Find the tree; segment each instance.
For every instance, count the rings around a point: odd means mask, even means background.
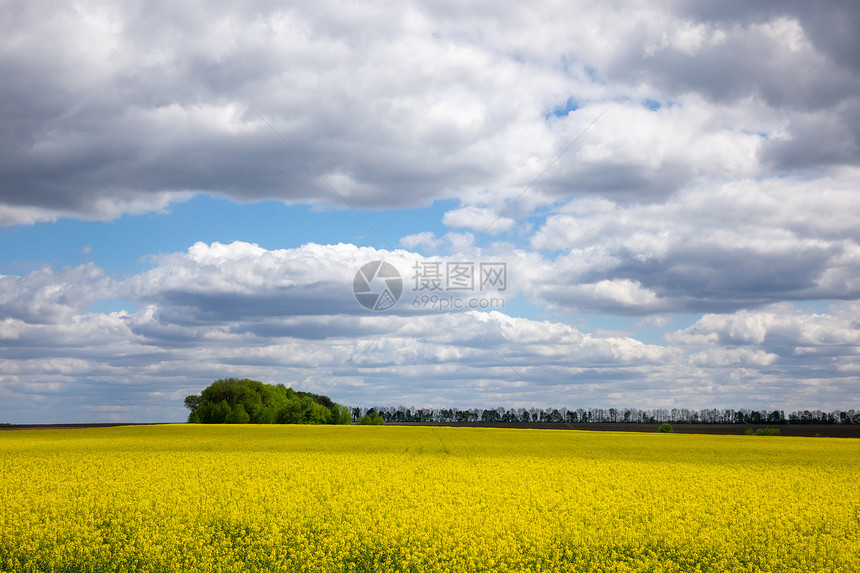
[[[487,409],[482,411],[481,417],[481,421],[487,423],[495,423],[499,421],[500,417],[497,410]]]
[[[226,399],[216,403],[204,403],[199,409],[201,423],[226,423],[231,410],[230,406]]]
[[[379,415],[375,410],[371,409],[370,411],[357,422],[361,425],[384,425],[385,422]]]
[[[664,423],[659,427],[658,431],[662,433],[671,433],[674,431],[673,430],[672,426],[668,423]]]
[[[202,402],[202,397],[198,395],[190,395],[185,398],[184,403],[185,407],[194,412],[198,409]]]
[[[337,405],[337,414],[332,421],[333,424],[346,425],[351,423],[351,414],[350,409],[345,406]]]
[[[240,403],[235,406],[227,416],[226,421],[227,423],[240,424],[245,424],[250,422],[251,418],[244,406]]]
[[[248,379],[229,378],[216,380],[198,395],[187,396],[184,401],[185,406],[191,411],[187,420],[191,423],[285,423],[346,424],[350,423],[350,411],[343,406],[335,403],[329,397],[306,392],[298,392],[281,384],[272,385]]]

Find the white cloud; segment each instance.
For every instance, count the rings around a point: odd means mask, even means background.
[[[756,10],[733,7],[703,9],[661,4],[645,7],[638,3],[544,5],[495,4],[491,13],[477,5],[365,3],[348,7],[329,2],[284,10],[263,4],[212,3],[204,12],[188,6],[154,5],[145,12],[111,3],[91,2],[81,8],[55,2],[47,12],[25,4],[14,5],[1,31],[8,40],[0,51],[4,133],[0,138],[0,225],[55,220],[63,215],[98,220],[160,208],[200,191],[246,201],[268,198],[340,205],[340,200],[256,114],[261,113],[287,142],[356,206],[382,208],[429,205],[434,199],[460,199],[463,207],[448,214],[452,226],[463,228],[499,212],[534,180],[607,105],[608,112],[560,159],[493,230],[513,229],[512,218],[571,196],[601,194],[633,200],[661,199],[705,176],[744,177],[798,169],[818,171],[856,163],[858,70],[842,42],[811,9],[797,5]],[[841,25],[851,30],[857,19],[839,7]],[[645,99],[662,106],[654,112],[641,105]],[[574,111],[552,115],[571,101]]]
[[[547,219],[531,238],[532,248],[560,252],[545,262],[545,272],[524,274],[536,283],[525,287],[536,299],[564,308],[587,311],[590,302],[609,312],[607,290],[585,285],[616,284],[636,285],[649,296],[620,296],[615,311],[644,313],[668,309],[693,311],[732,310],[784,300],[852,299],[860,295],[860,236],[857,232],[860,204],[854,190],[860,181],[856,170],[845,170],[836,176],[816,179],[792,178],[745,179],[717,184],[704,184],[681,192],[660,203],[626,205],[605,200],[575,200]]]
[[[421,247],[431,252],[435,252],[439,245],[440,241],[435,236],[435,234],[429,231],[426,231],[405,236],[400,239],[400,244],[401,244],[408,249],[413,249],[417,247]]]
[[[154,269],[116,278],[94,264],[0,277],[0,396],[23,411],[76,417],[85,405],[128,419],[177,419],[182,395],[231,372],[325,390],[346,401],[371,396],[382,402],[485,404],[488,398],[533,404],[535,397],[506,363],[559,403],[624,399],[628,404],[747,405],[744,400],[818,406],[854,400],[858,378],[856,301],[860,295],[860,170],[860,58],[855,47],[860,13],[848,2],[821,10],[811,4],[771,2],[489,4],[320,2],[287,8],[262,2],[195,5],[157,1],[145,9],[97,0],[84,5],[16,3],[0,23],[0,123],[0,226],[62,219],[114,220],[125,214],[164,210],[201,192],[244,203],[265,199],[342,206],[341,195],[357,208],[390,209],[453,201],[441,221],[452,231],[442,235],[416,228],[391,252],[343,243],[270,250],[245,242],[201,244],[153,259]],[[583,332],[558,320],[538,321],[497,313],[417,312],[404,302],[387,314],[367,314],[350,291],[354,273],[365,262],[384,259],[397,265],[407,283],[420,246],[436,261],[491,257],[509,264],[509,294],[573,322],[570,312],[661,317],[679,312],[706,313],[695,325],[667,335],[668,347]],[[91,313],[95,302],[117,297],[137,304],[136,312]],[[848,301],[816,315],[791,302],[819,300]]]
[[[106,275],[102,269],[90,263],[78,267],[62,269],[58,271],[48,268],[33,272],[25,277],[0,275],[0,318],[11,318],[36,323],[56,323],[84,312],[96,300],[112,297],[115,287],[115,281]]]
[[[472,206],[466,206],[458,209],[446,212],[443,218],[443,223],[450,228],[457,229],[471,229],[475,231],[495,234],[509,229],[514,225],[515,221],[510,218],[494,212],[487,208]]]
[[[728,349],[726,348],[717,348],[692,354],[689,359],[691,364],[698,366],[711,367],[720,367],[740,365],[748,366],[768,366],[778,359],[777,355],[759,350],[753,350],[745,348]]]
[[[619,280],[605,280],[594,283],[581,285],[573,287],[573,291],[583,298],[601,303],[608,303],[622,308],[627,307],[642,309],[646,308],[655,310],[666,309],[665,305],[661,304],[654,292],[644,288],[637,282],[624,279]]]
[[[814,406],[845,405],[858,381],[856,304],[835,305],[829,314],[817,314],[786,304],[728,315],[707,315],[692,326],[670,335],[668,346],[648,344],[629,336],[589,334],[563,322],[516,317],[500,312],[375,313],[362,309],[349,293],[354,265],[370,260],[418,257],[406,252],[391,253],[347,245],[309,245],[275,252],[248,243],[197,244],[186,252],[163,256],[153,269],[125,279],[114,289],[139,305],[138,312],[93,313],[79,308],[49,312],[37,306],[1,321],[0,392],[15,410],[2,410],[3,418],[24,421],[51,415],[67,421],[91,419],[91,407],[115,409],[119,420],[180,420],[182,398],[221,376],[240,375],[327,393],[344,402],[433,406],[450,405],[561,405],[619,405],[700,407],[719,405],[771,404],[777,399],[748,390],[758,375],[779,397],[780,404],[809,405],[808,398],[826,374],[831,396]],[[90,264],[55,275],[43,270],[9,284],[52,285],[43,296],[64,308],[56,293],[99,293],[111,279]],[[614,304],[650,304],[655,300],[633,283],[604,283],[589,295],[611,299]]]
[[[822,314],[808,311],[788,303],[779,303],[758,311],[744,310],[724,315],[705,315],[693,325],[672,335],[672,342],[695,345],[701,343],[747,346],[758,346],[784,356],[805,355],[812,353],[828,353],[836,349],[856,354],[856,348],[860,347],[860,322],[857,317],[858,305],[854,303],[834,305],[832,314]]]

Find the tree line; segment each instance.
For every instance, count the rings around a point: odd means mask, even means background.
[[[296,391],[281,384],[272,385],[249,379],[227,378],[216,380],[199,394],[187,396],[184,401],[185,405],[190,411],[188,422],[195,423],[309,424],[349,424],[351,420],[349,409],[332,401],[329,397],[306,392]]]
[[[503,408],[487,409],[431,408],[377,407],[370,408],[351,407],[352,421],[357,421],[373,410],[385,423],[413,422],[530,423],[631,423],[722,424],[860,424],[860,411],[851,410],[826,412],[818,409],[811,410],[793,411],[786,415],[783,410],[729,409],[694,409],[581,408],[577,409],[557,408]]]
[[[591,423],[704,424],[860,424],[860,411],[848,410],[823,411],[819,409],[794,411],[786,415],[783,410],[729,409],[699,409],[577,408],[476,408],[462,409],[456,408],[358,407],[348,408],[333,401],[327,396],[294,390],[281,384],[272,385],[249,379],[227,378],[217,380],[200,393],[185,397],[185,406],[190,410],[189,423],[320,424],[347,424],[352,423],[373,424],[409,422],[464,423],[560,423],[583,424]]]

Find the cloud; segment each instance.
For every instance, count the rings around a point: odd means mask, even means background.
[[[679,343],[695,345],[701,343],[727,345],[742,347],[758,347],[782,357],[810,356],[813,352],[817,354],[828,354],[835,349],[839,351],[856,348],[860,342],[860,322],[857,318],[858,305],[854,303],[837,305],[833,314],[822,314],[808,311],[786,303],[779,303],[758,311],[744,310],[725,315],[705,315],[693,325],[672,335],[672,340]]]
[[[159,3],[140,8],[94,1],[84,6],[50,3],[48,8],[19,3],[6,10],[0,65],[5,80],[0,88],[0,224],[30,223],[68,217],[105,220],[160,209],[202,191],[242,202],[275,199],[342,206],[338,193],[356,207],[385,208],[429,205],[434,199],[460,199],[464,205],[447,216],[454,228],[469,228],[471,214],[501,213],[604,108],[609,111],[526,195],[510,218],[574,195],[597,194],[635,200],[664,198],[706,176],[743,177],[782,171],[821,170],[857,163],[859,69],[852,49],[858,23],[850,4],[836,4],[833,13],[820,14],[803,3],[767,3],[757,8],[707,3],[694,7],[662,3],[634,10],[625,2],[597,7],[578,2],[561,7],[496,4],[491,14],[477,4],[453,9],[446,3],[342,6],[332,2],[284,9],[266,4],[212,3],[206,9]],[[493,230],[512,229],[507,218]]]
[[[450,228],[459,229],[471,229],[480,232],[486,232],[493,234],[510,229],[516,222],[512,219],[495,213],[489,209],[473,206],[467,206],[455,210],[446,212],[443,218],[443,223]]]
[[[20,6],[9,23],[7,47],[0,62],[10,81],[4,83],[5,118],[10,126],[2,140],[3,202],[22,211],[8,214],[12,222],[37,220],[64,214],[87,218],[114,218],[120,213],[99,208],[99,202],[108,199],[118,208],[157,209],[189,192],[219,193],[241,201],[269,198],[341,204],[323,182],[303,163],[303,158],[356,206],[390,206],[426,204],[453,184],[469,186],[487,178],[491,168],[476,142],[497,136],[518,113],[510,109],[490,110],[499,97],[485,97],[493,92],[510,94],[516,82],[514,61],[463,41],[451,43],[434,38],[427,16],[405,5],[381,18],[391,25],[380,26],[381,5],[345,9],[331,5],[305,10],[242,10],[231,4],[212,5],[207,11],[165,6],[138,13],[132,8],[97,3],[80,8],[57,4],[46,19],[40,11]],[[61,41],[45,44],[40,39],[51,36]],[[278,136],[302,154],[299,158]],[[273,133],[258,113],[279,133]]]
[[[343,402],[428,406],[611,405],[710,407],[717,405],[844,406],[852,397],[858,379],[856,303],[836,304],[829,313],[817,314],[787,303],[726,315],[707,315],[693,325],[667,336],[667,345],[648,344],[629,336],[588,333],[563,322],[516,317],[500,311],[366,312],[349,293],[353,263],[392,256],[388,252],[346,245],[316,245],[273,251],[248,243],[197,244],[185,251],[160,257],[153,269],[117,281],[90,263],[56,273],[41,270],[7,284],[0,324],[0,393],[3,397],[2,418],[13,421],[56,420],[61,421],[92,420],[95,414],[122,421],[179,420],[183,418],[182,398],[222,376],[241,375],[328,394]],[[631,282],[588,286],[615,303],[642,303],[642,289]],[[100,313],[84,309],[87,302],[110,291],[138,304],[138,310]],[[8,301],[41,300],[38,285],[68,296],[50,299],[52,305],[14,304]],[[749,389],[757,379],[771,394]],[[828,397],[810,398],[825,383]],[[11,316],[10,308],[27,308]]]
[[[845,397],[841,408],[852,408],[860,377],[860,363],[857,359],[857,349],[860,338],[860,324],[857,320],[858,305],[854,302],[833,304],[827,312],[816,312],[788,303],[777,303],[756,311],[744,310],[725,315],[706,315],[689,327],[668,335],[666,340],[674,346],[695,349],[689,355],[689,365],[705,370],[718,386],[737,385],[737,391],[755,399],[771,393],[791,393],[799,405],[805,400],[809,403],[838,395]]]
[[[419,248],[429,254],[445,253],[449,256],[467,257],[473,259],[479,258],[480,249],[475,244],[475,235],[470,232],[457,232],[451,231],[437,238],[433,232],[426,231],[402,237],[400,243],[405,247],[409,249]]]
[[[695,19],[716,22],[761,22],[788,16],[796,18],[817,49],[829,55],[841,65],[851,69],[860,70],[860,59],[851,47],[852,38],[851,33],[860,23],[860,19],[851,0],[839,0],[830,4],[827,11],[822,11],[806,2],[795,0],[786,2],[779,0],[768,0],[752,4],[738,0],[733,0],[726,2],[709,0],[680,8]]]
[[[704,185],[684,191],[661,203],[626,205],[607,200],[586,199],[570,202],[532,235],[531,247],[557,253],[543,264],[529,263],[533,270],[523,269],[520,274],[535,283],[523,286],[535,299],[571,311],[594,311],[642,314],[669,309],[692,312],[731,311],[785,300],[854,299],[860,295],[860,252],[855,213],[857,172],[853,170],[826,179],[780,178],[736,181],[714,185]],[[622,296],[615,287],[617,305],[602,285],[627,285],[630,296]],[[641,295],[631,294],[634,287]]]
[[[84,265],[57,270],[45,268],[23,277],[0,275],[0,317],[8,319],[16,319],[36,324],[52,324],[68,319],[85,312],[90,305],[97,300],[111,297],[116,286],[115,281],[94,264],[90,263]]]
[[[175,253],[161,257],[156,268],[131,278],[123,283],[121,289],[127,298],[158,306],[162,313],[171,313],[170,320],[189,324],[215,322],[231,319],[262,319],[267,317],[305,315],[356,314],[364,309],[356,304],[352,291],[354,273],[364,264],[379,259],[392,259],[401,268],[409,268],[407,251],[384,252],[344,244],[334,245],[307,244],[300,248],[270,251],[253,244],[237,241],[230,244],[212,244],[196,243],[185,253]]]
[[[58,278],[43,270],[8,283],[6,291],[21,296],[36,285],[51,285],[50,293],[93,293],[68,310],[62,295],[54,303],[63,309],[48,312],[38,304],[14,316],[5,310],[0,325],[3,369],[0,388],[18,410],[13,416],[37,418],[49,411],[66,420],[85,419],[93,413],[83,407],[111,408],[120,419],[181,418],[181,394],[196,391],[214,378],[235,374],[284,382],[315,391],[331,390],[342,401],[366,400],[439,402],[434,386],[449,389],[462,400],[477,404],[487,387],[514,403],[535,402],[532,390],[522,389],[524,375],[532,386],[555,392],[570,385],[565,373],[580,377],[597,368],[629,369],[639,378],[642,365],[658,365],[668,351],[629,338],[596,338],[563,324],[516,318],[497,312],[373,313],[365,310],[351,297],[352,270],[368,259],[391,258],[392,253],[346,245],[306,245],[297,249],[270,251],[249,243],[195,244],[186,251],[160,257],[155,268],[117,282],[110,290],[139,305],[139,311],[102,313],[85,311],[88,301],[105,295],[107,277],[92,263],[64,271]],[[12,305],[11,294],[3,299]]]
[[[440,241],[435,236],[435,234],[429,231],[423,231],[425,232],[416,233],[411,235],[405,236],[400,239],[400,244],[409,249],[413,249],[417,247],[421,247],[431,252],[435,252],[439,245]]]
[[[12,404],[2,415],[90,420],[94,412],[126,420],[182,418],[181,398],[219,377],[233,374],[289,383],[348,401],[420,404],[552,404],[716,406],[841,406],[855,400],[858,371],[854,320],[860,282],[857,193],[860,150],[860,58],[855,47],[860,18],[852,1],[835,2],[826,10],[800,1],[521,4],[380,3],[274,6],[269,3],[149,4],[145,8],[96,0],[85,5],[14,3],[0,20],[0,226],[70,219],[107,220],[168,208],[201,192],[243,204],[264,199],[383,211],[453,201],[443,217],[446,235],[413,227],[400,249],[385,251],[352,244],[308,244],[272,250],[248,242],[200,243],[151,259],[151,269],[129,276],[113,276],[94,263],[0,278],[0,404]],[[405,298],[388,313],[369,313],[356,302],[351,289],[355,271],[366,262],[383,259],[396,265],[408,286],[414,263],[489,259],[508,264],[507,313],[417,310]],[[706,313],[693,326],[666,335],[665,346],[578,330],[576,313],[643,316],[643,323],[671,324],[674,313]],[[513,317],[521,296],[550,320]],[[127,300],[129,311],[97,313],[99,300]],[[800,302],[837,301],[826,314],[808,313]]]

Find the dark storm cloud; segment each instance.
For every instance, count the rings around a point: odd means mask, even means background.
[[[685,92],[695,92],[714,102],[732,105],[753,97],[782,115],[788,137],[773,137],[776,133],[766,132],[761,154],[763,165],[779,173],[856,164],[860,157],[860,124],[857,111],[860,99],[860,50],[856,39],[860,30],[860,10],[855,2],[846,0],[823,3],[799,1],[729,2],[692,2],[670,3],[670,12],[677,20],[665,26],[656,26],[644,19],[623,41],[618,54],[605,65],[604,74],[611,80],[633,84],[638,81],[656,88],[670,100]]]
[[[750,22],[762,22],[781,17],[797,18],[817,49],[829,54],[840,65],[860,73],[860,53],[857,49],[857,31],[860,27],[860,11],[853,0],[836,0],[825,2],[812,2],[804,0],[763,0],[755,2],[746,2],[742,0],[706,0],[698,2],[679,2],[674,5],[681,14],[687,14],[704,21],[741,23]]]
[[[707,27],[690,33],[704,36],[688,49],[670,46],[657,48],[651,55],[637,43],[627,59],[620,59],[610,70],[610,74],[621,79],[632,74],[637,79],[657,85],[668,93],[698,92],[715,101],[724,103],[755,96],[775,108],[798,109],[819,109],[832,107],[854,96],[860,83],[855,72],[840,66],[804,44],[802,38],[803,30],[793,22],[781,21],[772,24],[740,25],[717,30]],[[794,41],[800,44],[795,50],[791,49]]]
[[[860,96],[825,111],[799,114],[790,121],[792,137],[767,142],[762,149],[761,160],[776,170],[785,171],[799,171],[839,165],[857,165],[860,160]]]
[[[407,67],[411,80],[401,82],[389,66],[398,61],[389,44],[402,40],[397,29],[379,22],[376,34],[366,34],[361,25],[373,15],[374,10],[354,10],[354,21],[334,7],[300,11],[259,3],[250,10],[229,4],[199,6],[188,3],[149,4],[141,6],[18,3],[6,6],[2,27],[6,39],[0,57],[4,78],[0,91],[3,128],[0,132],[0,202],[10,206],[45,210],[35,218],[65,215],[109,219],[128,211],[158,208],[179,191],[220,193],[241,201],[271,198],[340,204],[338,198],[257,115],[258,111],[316,170],[329,178],[355,205],[384,207],[427,203],[447,182],[486,179],[490,167],[459,158],[455,151],[463,149],[456,130],[448,129],[445,139],[432,134],[444,124],[420,126],[428,92],[442,90],[447,80]],[[417,135],[431,147],[412,141]],[[421,50],[412,53],[423,64]]]
[[[267,3],[149,3],[138,5],[10,2],[4,5],[0,26],[4,38],[0,51],[0,224],[30,222],[66,216],[101,219],[161,208],[198,191],[242,200],[276,199],[341,204],[340,200],[259,117],[257,111],[353,205],[377,208],[426,205],[436,198],[461,198],[466,205],[497,206],[514,195],[601,110],[600,101],[635,107],[641,99],[675,106],[691,93],[728,107],[730,130],[765,133],[761,159],[780,170],[846,164],[857,160],[858,57],[854,45],[859,18],[851,3],[830,4],[825,10],[804,2],[659,4],[631,13],[623,3],[597,12],[587,5],[524,8],[518,5],[449,7],[445,2],[416,6],[341,5],[327,2],[301,7]],[[572,193],[603,194],[627,200],[667,196],[703,173],[702,156],[681,151],[646,165],[626,148],[620,131],[618,137],[589,136],[602,145],[600,154],[555,169],[533,192],[536,205]],[[743,107],[749,96],[786,115],[761,127]],[[677,128],[677,118],[661,114],[659,123],[618,126],[650,133]],[[554,119],[569,130],[547,125],[546,113],[569,101],[578,101],[573,116]],[[714,122],[699,128],[705,138],[725,128]],[[787,122],[788,138],[772,137]]]

